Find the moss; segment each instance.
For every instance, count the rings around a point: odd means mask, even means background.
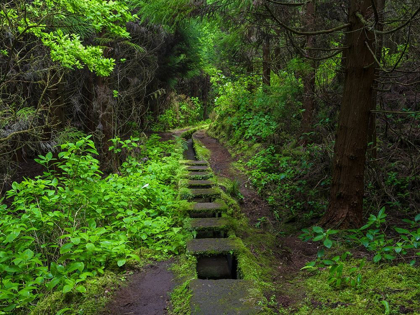
[[[211,155],[211,151],[206,148],[201,142],[201,141],[196,138],[193,138],[193,143],[195,152],[198,159],[201,160],[209,161]]]
[[[209,126],[209,124],[200,124],[202,125],[197,125],[199,126],[192,127],[188,130],[182,133],[180,136],[185,139],[190,139],[194,133],[200,130],[207,129]]]
[[[182,200],[190,200],[195,197],[194,196],[191,191],[191,190],[186,187],[183,187],[179,189],[179,199]]]
[[[175,287],[171,294],[171,300],[170,304],[169,315],[186,315],[190,314],[190,304],[191,292],[189,289],[189,284],[192,279],[196,279],[197,277],[196,267],[197,261],[196,257],[189,255],[182,255],[177,257],[175,263],[171,267],[171,271],[175,274],[176,279],[180,284]]]
[[[420,299],[420,270],[405,264],[401,264],[397,266],[379,265],[371,263],[367,263],[361,271],[362,279],[362,283],[356,287],[347,286],[339,289],[333,287],[328,284],[329,271],[325,270],[317,274],[305,279],[302,277],[295,282],[304,281],[306,290],[307,300],[299,305],[296,314],[335,314],[382,314],[386,313],[385,304],[388,303],[390,308],[389,314],[420,314],[420,305],[418,302]],[[361,260],[352,260],[344,263],[344,274],[346,274],[350,268],[359,264]]]

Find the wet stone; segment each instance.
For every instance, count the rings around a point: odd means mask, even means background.
[[[209,180],[189,180],[188,183],[188,187],[206,187],[211,186],[215,184],[213,181]]]
[[[258,306],[255,306],[256,297],[251,293],[252,289],[252,284],[250,281],[225,279],[221,280],[205,280],[197,279],[191,281],[190,288],[192,292],[192,296],[190,301],[191,311],[191,315],[251,315],[258,314],[260,310]]]
[[[212,177],[213,177],[213,175],[212,173],[204,172],[192,171],[187,174],[187,176],[188,178],[193,179],[208,179]]]
[[[187,166],[187,170],[192,171],[203,172],[212,170],[207,166]]]
[[[183,164],[191,166],[208,166],[208,163],[205,161],[201,161],[189,160],[185,160],[187,161],[183,161]]]
[[[190,240],[187,244],[187,251],[195,255],[209,255],[229,253],[233,252],[238,251],[241,246],[241,242],[237,239],[225,238],[205,238],[201,239],[194,239]]]
[[[226,229],[229,225],[229,220],[226,218],[196,218],[191,220],[191,227],[195,229]]]
[[[191,193],[194,197],[207,197],[211,196],[215,197],[220,196],[220,191],[216,189],[212,188],[208,188],[206,189],[190,189]]]

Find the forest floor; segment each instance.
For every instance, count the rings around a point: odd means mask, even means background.
[[[267,202],[252,188],[247,176],[233,167],[233,163],[237,161],[239,157],[234,159],[229,152],[218,140],[211,137],[203,130],[194,133],[194,137],[198,139],[211,153],[209,162],[211,167],[217,176],[227,178],[233,181],[238,180],[240,184],[240,192],[243,197],[241,204],[240,202],[241,211],[247,218],[252,227],[258,226],[261,218],[266,218],[260,228],[266,232],[275,231],[276,220],[273,215]],[[291,235],[285,236],[277,235],[275,244],[253,244],[256,246],[260,245],[264,247],[264,251],[270,252],[274,255],[277,266],[270,266],[272,273],[272,281],[274,285],[276,299],[279,306],[290,307],[298,303],[302,298],[303,291],[297,292],[293,292],[288,289],[288,282],[296,277],[300,270],[307,262],[315,259],[317,254],[318,248],[314,243],[308,242],[304,242],[298,238],[298,235]],[[266,297],[270,300],[270,295]],[[246,237],[246,234],[240,237]]]
[[[128,278],[127,286],[118,290],[106,308],[104,314],[123,314],[154,315],[167,313],[169,294],[175,285],[175,276],[168,270],[171,262],[160,262],[146,266],[141,272],[134,274]],[[305,264],[316,257],[317,248],[314,244],[302,241],[295,235],[276,238],[275,244],[254,244],[254,246],[262,246],[264,251],[268,251],[274,255],[277,266],[269,266],[273,271],[272,276],[275,292],[271,292],[267,295],[268,300],[272,294],[276,296],[277,305],[284,307],[290,307],[298,303],[302,298],[303,291],[292,293],[287,287],[287,283],[294,278]],[[216,176],[228,179],[232,181],[240,181],[240,192],[243,198],[240,204],[242,213],[247,217],[250,225],[254,228],[258,223],[260,218],[266,218],[261,230],[273,231],[275,220],[266,201],[258,195],[256,191],[251,187],[246,176],[232,166],[235,160],[224,146],[217,140],[209,136],[203,129],[193,135],[211,152],[209,162]],[[178,130],[173,133],[160,133],[161,141],[171,140],[174,136],[178,136],[186,130]],[[247,235],[240,235],[246,239]]]

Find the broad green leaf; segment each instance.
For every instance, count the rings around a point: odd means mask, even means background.
[[[14,231],[10,233],[6,238],[4,242],[7,243],[13,242],[20,234],[20,231]]]
[[[124,264],[125,266],[126,260],[127,259],[121,259],[117,261],[117,265],[120,267],[122,267]]]
[[[379,262],[382,258],[381,254],[378,254],[374,256],[373,260],[375,263]]]
[[[330,239],[325,239],[323,243],[325,247],[330,248],[331,248],[331,247],[333,243]]]
[[[324,231],[321,227],[315,226],[314,225],[313,230],[315,233],[323,233]]]
[[[70,285],[68,284],[64,286],[63,289],[63,293],[67,293],[71,291],[73,289],[73,285]]]

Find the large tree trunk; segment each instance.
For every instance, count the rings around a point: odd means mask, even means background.
[[[304,74],[303,79],[304,92],[303,99],[303,111],[301,124],[302,138],[302,145],[306,145],[308,141],[307,134],[312,131],[312,123],[315,110],[315,85],[316,63],[312,60],[313,54],[311,48],[315,48],[314,47],[315,36],[307,36],[306,44],[307,50],[306,54],[309,59],[310,70],[309,70]],[[305,16],[307,29],[310,31],[314,29],[315,21],[315,0],[308,2]]]
[[[320,224],[328,227],[345,228],[360,227],[363,222],[364,175],[367,146],[370,111],[374,108],[372,88],[375,76],[375,69],[374,58],[368,47],[372,49],[375,36],[370,29],[366,27],[357,15],[362,15],[366,21],[373,12],[371,8],[371,0],[351,0],[349,14],[349,21],[351,25],[346,36],[347,50],[345,81],[334,152],[333,167],[333,174],[329,206],[325,215],[321,220]]]

